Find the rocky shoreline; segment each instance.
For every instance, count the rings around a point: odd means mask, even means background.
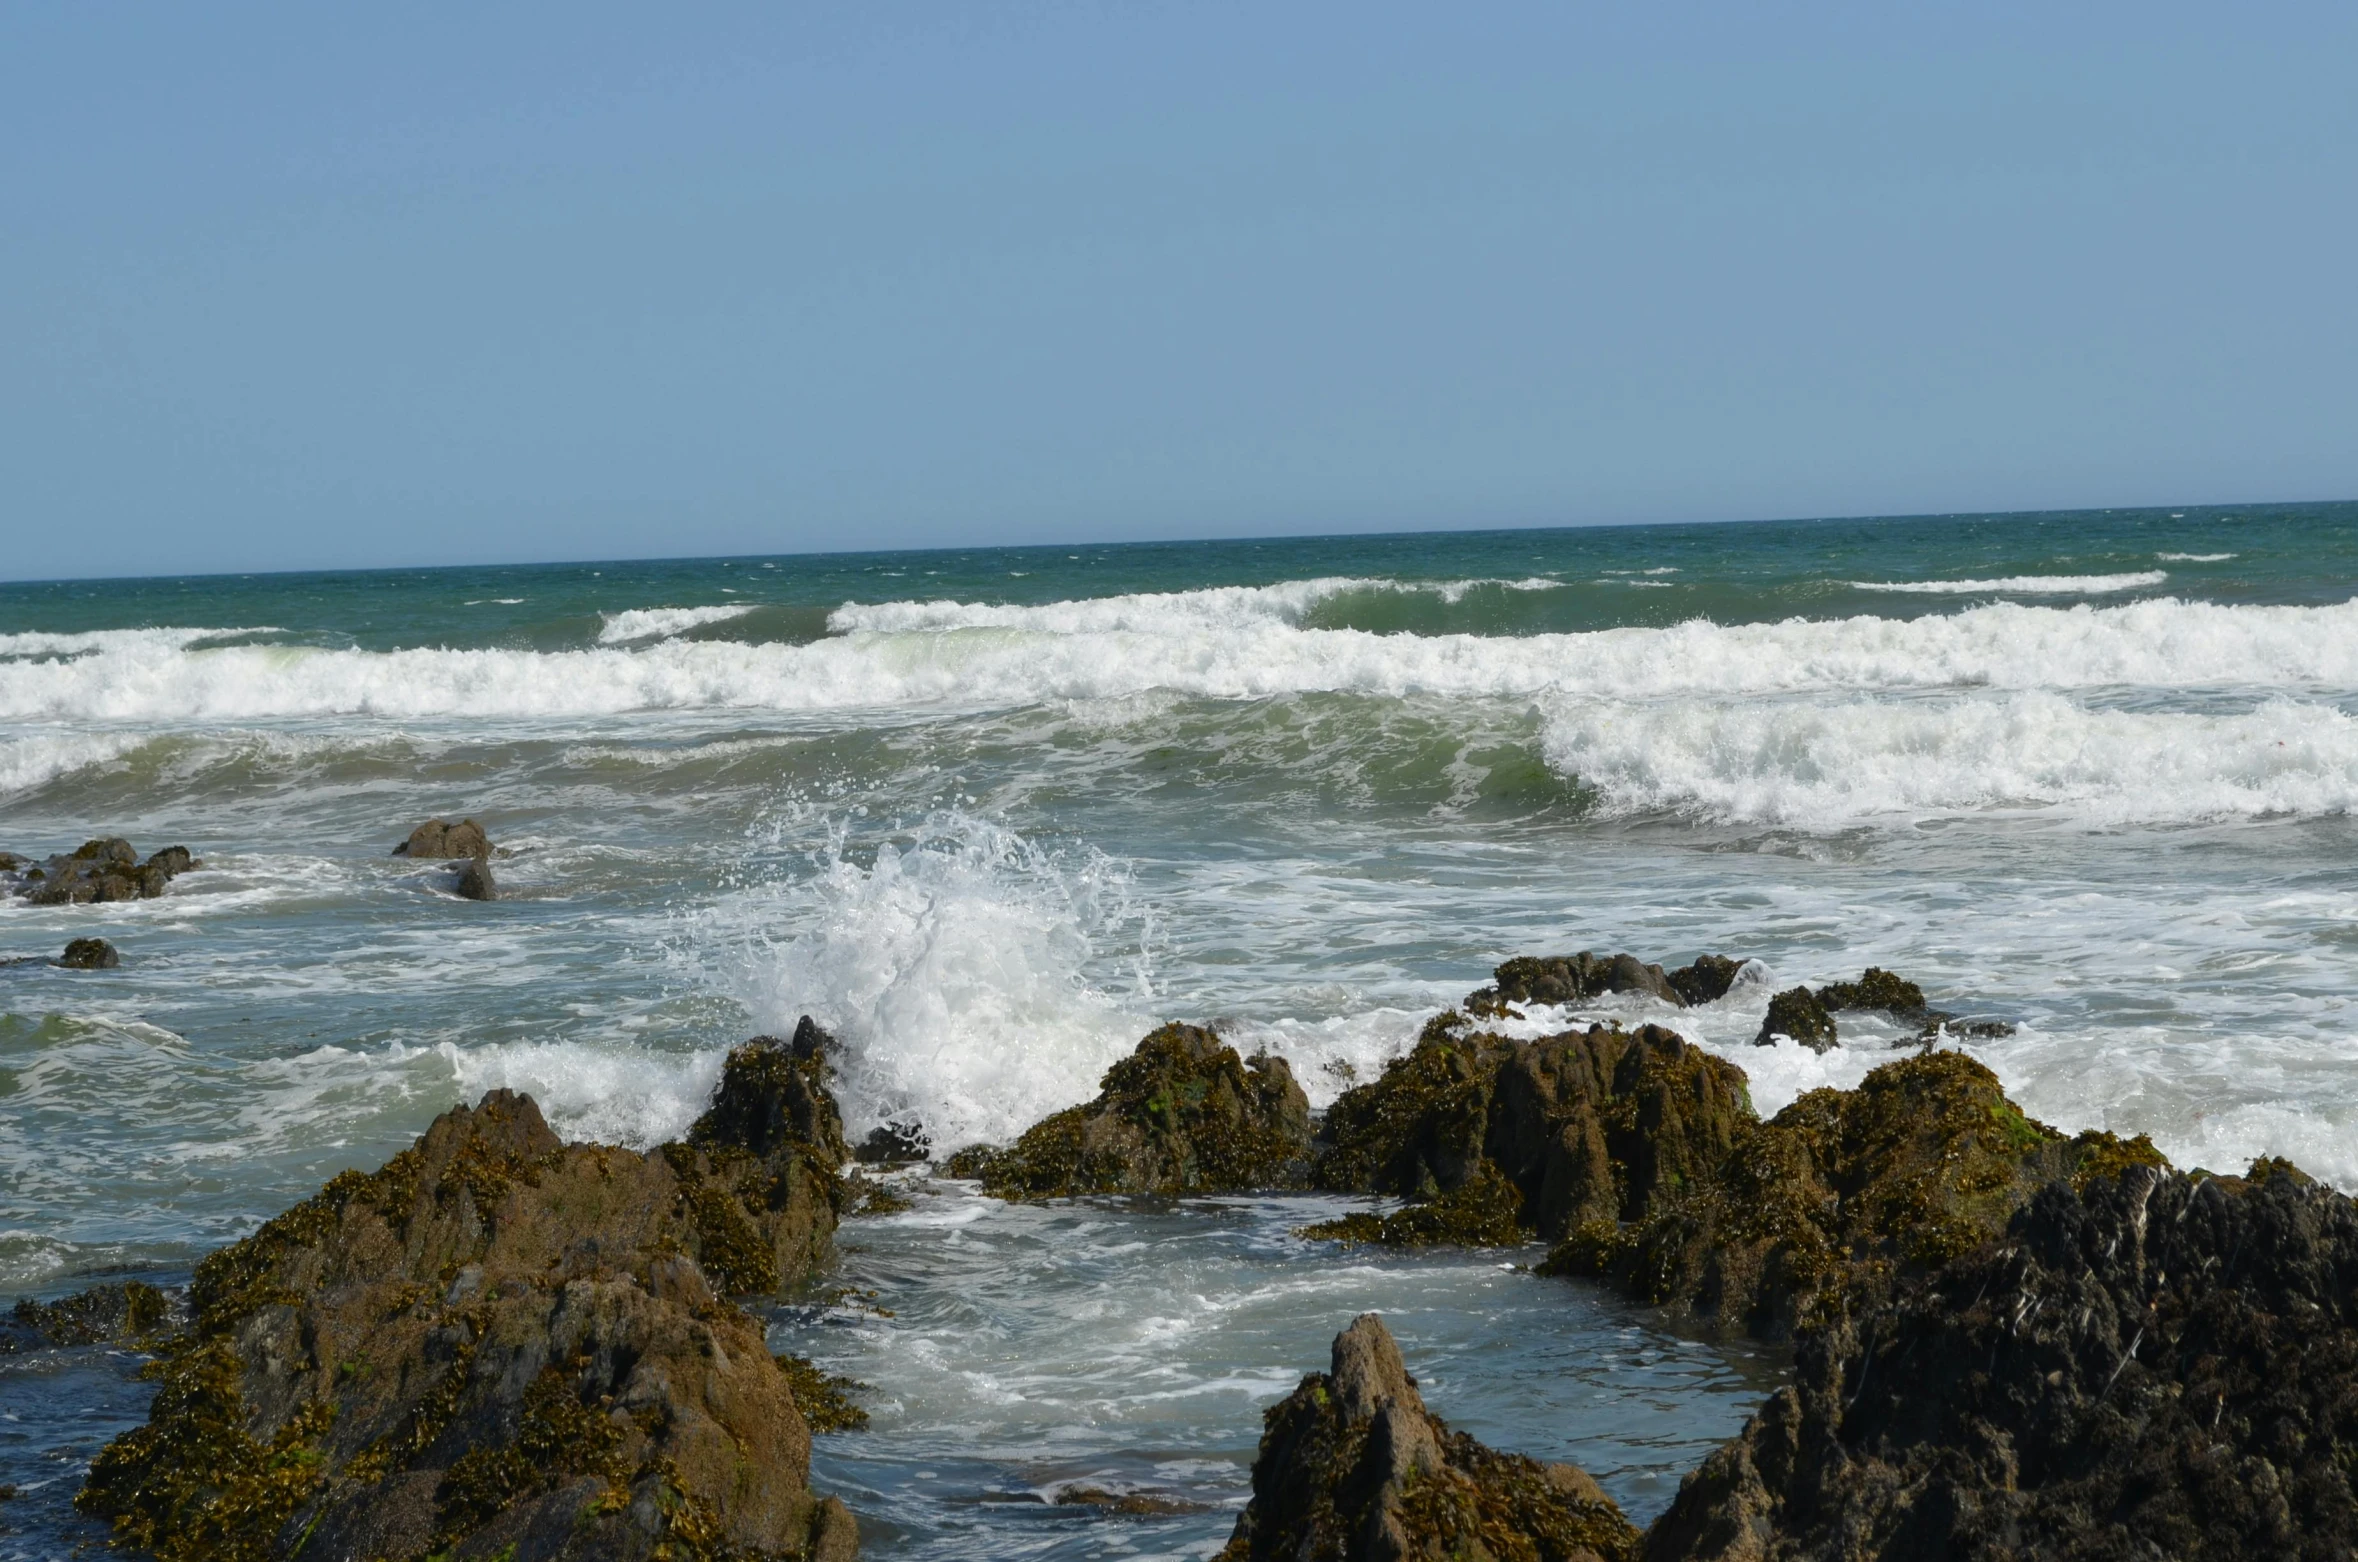
[[[1401,1201],[1303,1230],[1331,1244],[1551,1244],[1539,1272],[1606,1288],[1700,1332],[1788,1343],[1795,1379],[1685,1479],[1672,1508],[1641,1533],[1582,1471],[1484,1447],[1430,1414],[1380,1318],[1353,1321],[1328,1366],[1267,1412],[1251,1499],[1222,1557],[1582,1559],[2348,1557],[2358,1536],[2358,1207],[2278,1160],[2233,1177],[2174,1170],[2144,1138],[2059,1133],[2021,1113],[1980,1063],[1938,1045],[1956,1023],[1892,972],[1779,995],[1763,1035],[1840,1046],[1833,1015],[1878,1009],[1921,1038],[1849,1090],[1818,1089],[1762,1120],[1740,1068],[1658,1024],[1589,1023],[1534,1037],[1522,1009],[1626,994],[1668,1010],[1724,998],[1743,962],[1709,955],[1681,969],[1590,955],[1511,961],[1374,1078],[1315,1116],[1282,1058],[1241,1055],[1207,1028],[1166,1024],[1106,1072],[1098,1097],[1045,1118],[1007,1147],[963,1146],[942,1167],[1005,1199],[1317,1189]],[[184,1301],[133,1284],[16,1312],[0,1350],[102,1337],[144,1340],[161,1386],[148,1424],[99,1456],[77,1505],[160,1558],[847,1557],[857,1548],[849,1512],[809,1489],[810,1432],[859,1424],[845,1385],[768,1350],[742,1300],[774,1295],[826,1271],[838,1222],[868,1206],[828,1085],[828,1037],[807,1018],[791,1040],[758,1039],[731,1053],[712,1106],[683,1140],[643,1153],[557,1141],[529,1098],[498,1092],[449,1113],[378,1173],[351,1173],[200,1266]],[[879,1129],[860,1160],[922,1158],[923,1124]]]

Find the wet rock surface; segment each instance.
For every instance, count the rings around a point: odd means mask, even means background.
[[[483,827],[470,817],[455,824],[436,818],[417,826],[404,841],[393,847],[393,855],[421,859],[488,858],[493,848]]]
[[[101,1285],[51,1303],[22,1299],[0,1321],[0,1355],[35,1349],[140,1342],[176,1321],[173,1299],[154,1285],[133,1281]]]
[[[1401,1562],[1406,1559],[1532,1559],[1536,1562],[1636,1562],[1640,1536],[1593,1481],[1575,1467],[1499,1453],[1450,1428],[1427,1410],[1391,1336],[1378,1317],[1368,1313],[1335,1338],[1329,1372],[1312,1375],[1265,1415],[1265,1432],[1253,1475],[1253,1496],[1219,1562],[1289,1562],[1309,1558],[1354,1562]]]
[[[80,938],[69,941],[57,963],[65,969],[82,970],[98,970],[119,968],[121,956],[112,943],[102,938]]]
[[[1794,987],[1774,994],[1755,1040],[1756,1045],[1772,1045],[1781,1036],[1821,1053],[1839,1045],[1837,1023],[1817,994],[1807,987]]]
[[[824,1034],[807,1025],[794,1043],[762,1038],[731,1053],[713,1106],[684,1141],[647,1153],[558,1141],[530,1099],[501,1090],[439,1117],[417,1144],[374,1173],[350,1172],[196,1269],[188,1326],[161,1344],[149,1423],[107,1445],[76,1504],[164,1562],[203,1558],[849,1558],[857,1547],[849,1512],[808,1490],[809,1424],[758,1323],[726,1294],[777,1289],[806,1275],[829,1254],[844,1146],[825,1078]]]
[[[1106,1070],[1098,1098],[1042,1119],[1008,1148],[970,1147],[951,1157],[946,1168],[952,1176],[977,1178],[995,1196],[1023,1199],[1108,1194],[1173,1196],[1302,1187],[1306,1182],[1312,1128],[1307,1100],[1284,1060],[1266,1055],[1245,1059],[1207,1028],[1169,1023],[1146,1036],[1132,1054]]]
[[[9,876],[14,893],[37,906],[128,901],[160,896],[175,876],[203,865],[183,846],[167,846],[142,859],[130,842],[118,836],[89,840],[72,852],[53,855],[39,862],[12,854],[0,854],[0,872]]]

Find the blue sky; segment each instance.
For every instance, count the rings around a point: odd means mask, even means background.
[[[264,7],[10,6],[0,16],[0,575],[63,575],[2358,496],[2358,7],[2111,5],[1388,5],[1063,5]]]

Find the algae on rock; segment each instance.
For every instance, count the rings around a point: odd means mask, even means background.
[[[1245,1060],[1207,1028],[1175,1023],[1159,1027],[1104,1073],[1098,1098],[1043,1118],[1007,1149],[973,1146],[950,1158],[949,1175],[976,1178],[994,1197],[1040,1199],[1092,1194],[1186,1195],[1302,1186],[1311,1134],[1308,1102],[1284,1060],[1264,1053]]]
[[[351,1172],[197,1267],[190,1324],[149,1369],[161,1385],[147,1424],[111,1442],[94,1463],[77,1504],[165,1562],[330,1556],[572,1558],[850,1557],[857,1538],[847,1510],[808,1491],[809,1433],[789,1379],[764,1346],[761,1325],[716,1294],[709,1280],[791,1282],[823,1258],[842,1139],[819,1076],[820,1050],[762,1039],[737,1050],[695,1141],[647,1154],[558,1141],[531,1100],[502,1090],[440,1116],[419,1141],[373,1173]]]

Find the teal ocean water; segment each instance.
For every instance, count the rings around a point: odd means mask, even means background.
[[[1890,1056],[1870,1025],[1830,1055],[1749,1045],[1772,988],[1894,967],[1942,1003],[2015,1021],[2012,1036],[1968,1043],[2033,1112],[2060,1127],[2145,1132],[2181,1164],[2230,1167],[2269,1152],[2358,1188],[2358,503],[0,585],[0,848],[41,856],[106,832],[204,859],[157,901],[48,909],[0,901],[0,956],[45,956],[88,933],[122,948],[115,972],[0,966],[0,1294],[47,1294],[112,1273],[174,1274],[345,1167],[380,1163],[447,1106],[501,1084],[531,1091],[565,1133],[646,1144],[685,1126],[731,1042],[814,1013],[842,1037],[849,1126],[917,1118],[943,1147],[1000,1137],[1075,1099],[1154,1022],[1184,1017],[1285,1054],[1321,1105],[1511,954],[1594,949],[1681,963],[1708,949],[1760,962],[1727,1001],[1670,1020],[1747,1068],[1764,1111]],[[780,1331],[877,1386],[877,1430],[821,1449],[882,1555],[1204,1555],[1228,1529],[1259,1416],[1360,1306],[1393,1309],[1439,1409],[1496,1442],[1590,1463],[1643,1516],[1748,1408],[1768,1367],[1702,1349],[1490,1258],[1327,1264],[1299,1249],[1278,1206],[1023,1213],[945,1186],[851,1244],[860,1280],[896,1297],[894,1318],[790,1314]],[[62,1506],[95,1440],[143,1401],[101,1362],[0,1363],[0,1475],[34,1494],[0,1515],[26,1556],[76,1537]],[[504,847],[497,903],[454,899],[446,870],[387,855],[418,820],[469,814]],[[1180,1490],[1203,1511],[1140,1527],[1022,1501],[1084,1475]],[[1535,1385],[1499,1336],[1589,1367]]]

